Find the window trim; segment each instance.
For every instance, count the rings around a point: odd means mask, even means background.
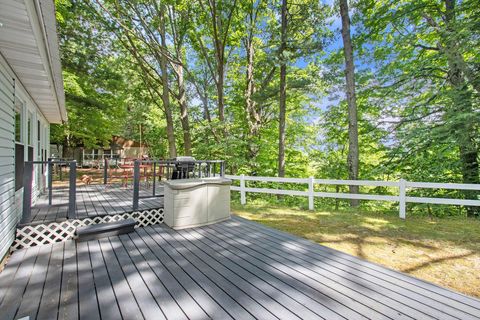
[[[24,140],[25,142],[23,130],[24,130],[24,105],[20,100],[16,100],[15,105],[14,112],[15,112],[14,133],[14,137],[15,143],[25,145]],[[17,126],[17,113],[19,116],[19,129]],[[17,130],[19,130],[19,138],[17,141]]]

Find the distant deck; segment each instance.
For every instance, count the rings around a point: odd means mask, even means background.
[[[132,234],[81,243],[71,241],[19,250],[14,253],[0,277],[0,319],[16,319],[27,316],[33,319],[233,319],[480,319],[480,301],[391,270],[352,256],[240,218],[205,227],[175,231],[164,225],[139,228]]]
[[[100,215],[124,213],[133,211],[133,189],[130,187],[122,187],[119,185],[90,185],[78,184],[76,194],[76,218],[83,218],[92,217]],[[55,187],[53,190],[52,205],[48,206],[48,198],[47,194],[41,195],[33,206],[30,219],[27,224],[33,223],[34,224],[65,220],[67,218],[68,204],[68,187]],[[139,210],[145,210],[163,207],[163,198],[158,197],[156,198],[140,199],[139,204]],[[150,195],[153,190],[140,188],[140,196]],[[163,193],[163,187],[157,185],[157,194]]]

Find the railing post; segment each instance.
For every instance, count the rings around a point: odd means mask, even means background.
[[[28,161],[24,163],[24,168],[23,185],[24,189],[23,194],[23,212],[22,216],[21,223],[25,223],[29,221],[31,214],[32,187],[33,169],[33,163]]]
[[[154,160],[153,165],[153,178],[152,185],[153,189],[152,194],[154,197],[156,194],[156,163]]]
[[[107,184],[108,180],[108,174],[109,162],[107,158],[104,158],[104,165],[103,180],[103,184]]]
[[[76,161],[74,160],[69,163],[70,170],[69,175],[69,201],[68,218],[70,219],[74,219],[76,215]]]
[[[314,177],[312,176],[310,176],[308,180],[308,190],[309,196],[308,194],[309,206],[309,210],[313,211],[314,209]]]
[[[220,166],[220,176],[223,177],[225,176],[225,162],[223,161],[221,161]]]
[[[241,174],[240,179],[240,190],[241,200],[241,204],[244,205],[246,204],[246,199],[245,182],[245,178],[244,174]]]
[[[49,158],[47,168],[48,166],[48,176],[47,174],[48,180],[48,201],[49,205],[52,205],[52,192],[53,192],[52,188],[53,182],[53,164],[51,158],[50,160]]]
[[[404,179],[400,179],[399,182],[399,216],[401,219],[405,219],[406,217],[406,182]]]
[[[134,169],[133,180],[134,178],[133,185],[133,210],[137,210],[139,205],[139,196],[140,176],[140,161],[135,159],[134,164]]]

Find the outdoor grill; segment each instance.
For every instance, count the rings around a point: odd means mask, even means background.
[[[175,167],[172,173],[172,179],[184,179],[189,178],[190,174],[194,172],[196,159],[194,157],[188,156],[181,156],[170,159],[176,162]]]

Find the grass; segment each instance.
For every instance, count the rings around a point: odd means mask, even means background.
[[[406,222],[399,219],[397,214],[376,212],[330,211],[309,211],[300,209],[259,205],[250,205],[242,206],[233,202],[232,211],[237,215],[314,241],[318,243],[365,259],[404,272],[421,279],[476,297],[480,297],[480,227],[480,220],[476,220],[459,217],[438,218],[420,217],[407,217]]]

